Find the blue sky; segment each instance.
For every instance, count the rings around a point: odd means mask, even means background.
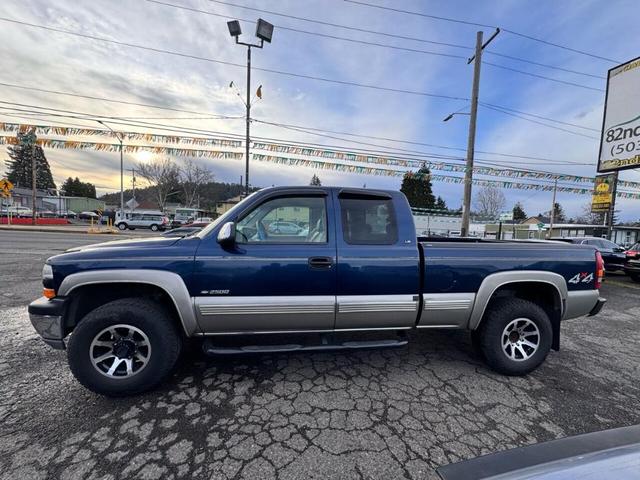
[[[148,52],[4,22],[0,31],[1,82],[224,115],[243,116],[244,107],[228,83],[233,80],[244,91],[244,70],[236,67]],[[276,25],[273,43],[253,53],[254,66],[385,87],[465,98],[470,96],[472,68],[460,59],[372,46],[292,32],[277,27],[287,27],[360,40],[467,57],[472,51],[336,28],[204,0],[162,0],[171,3],[247,20],[262,17]],[[445,123],[441,121],[448,113],[466,108],[468,102],[339,85],[254,70],[253,85],[263,84],[263,100],[254,104],[253,117],[268,121],[455,147],[466,148],[468,117],[460,115]],[[232,43],[223,18],[178,9],[142,0],[48,1],[3,1],[2,17],[128,42],[241,64],[245,61],[246,51]],[[636,24],[640,8],[637,1],[425,1],[393,1],[370,0],[370,3],[500,27],[623,62],[640,55],[640,40]],[[476,150],[554,159],[555,163],[511,158],[509,166],[594,176],[599,140],[564,132],[480,107]],[[562,84],[484,64],[479,100],[595,129],[601,128],[604,92]],[[232,3],[311,19],[471,47],[478,27],[377,9],[338,0],[277,1],[228,0]],[[484,61],[602,90],[606,80],[541,67],[492,55],[500,53],[603,77],[614,63],[535,42],[504,31],[490,44]],[[0,86],[3,101],[115,116],[184,117],[183,114]],[[47,150],[56,181],[72,174],[97,184],[100,192],[118,189],[118,154],[78,151]],[[306,184],[314,172],[327,184],[398,188],[401,179],[279,166],[255,162],[251,169],[252,185]],[[253,134],[295,141],[376,149],[341,140],[325,138],[257,123],[253,126]],[[240,134],[245,133],[243,120],[189,120],[172,118],[153,122]],[[508,207],[521,200],[530,215],[549,209],[552,193],[505,190]],[[244,170],[244,162],[212,160],[206,162],[220,181],[238,181]],[[462,185],[434,183],[434,191],[454,207],[461,205]],[[569,215],[578,215],[589,197],[560,193],[558,199]],[[358,140],[412,150],[464,156],[464,152],[373,140]],[[622,218],[636,220],[640,215],[638,200],[619,201]],[[23,121],[27,119],[8,116],[7,108],[0,110],[0,121]],[[242,21],[245,39],[252,38],[253,25]],[[62,119],[42,116],[36,123],[58,124]],[[598,132],[557,125],[596,138]],[[639,173],[627,171],[620,178],[640,181]],[[130,154],[124,161],[129,168],[142,159]],[[478,157],[503,161],[510,158],[477,153]],[[75,120],[76,124],[96,126],[95,122]],[[486,27],[485,38],[494,30]]]

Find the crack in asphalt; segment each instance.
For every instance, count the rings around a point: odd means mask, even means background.
[[[174,375],[156,391],[130,398],[114,400],[95,395],[81,387],[69,373],[64,352],[54,351],[42,343],[30,326],[24,307],[0,309],[0,420],[0,478],[148,478],[254,478],[265,479],[436,478],[437,466],[484,454],[570,435],[640,423],[640,387],[637,383],[640,355],[628,346],[640,343],[638,294],[606,287],[610,300],[603,315],[563,323],[562,351],[551,353],[544,365],[528,377],[504,377],[487,370],[475,355],[465,332],[418,332],[410,335],[411,342],[404,349],[339,353],[299,353],[206,359],[194,354],[183,359]]]

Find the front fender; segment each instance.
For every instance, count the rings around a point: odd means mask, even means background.
[[[167,293],[173,302],[180,319],[181,324],[185,333],[188,337],[201,333],[194,312],[192,299],[182,278],[178,274],[162,270],[144,269],[109,269],[81,272],[69,275],[63,280],[57,293],[60,296],[67,296],[72,293],[74,289],[88,285],[118,283],[136,283],[154,285]]]

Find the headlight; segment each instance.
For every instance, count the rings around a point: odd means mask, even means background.
[[[42,276],[43,280],[48,279],[53,279],[53,271],[51,265],[47,264],[44,264],[42,272]]]

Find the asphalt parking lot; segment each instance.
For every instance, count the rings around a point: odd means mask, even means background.
[[[610,300],[599,316],[568,321],[563,326],[562,351],[551,353],[543,367],[525,378],[504,378],[486,369],[472,351],[467,334],[455,332],[422,332],[412,335],[410,344],[402,349],[345,353],[283,354],[226,359],[185,358],[172,378],[153,393],[117,400],[100,397],[79,386],[67,368],[65,353],[48,348],[32,330],[24,307],[39,294],[42,263],[46,257],[76,245],[97,241],[86,235],[0,232],[0,267],[3,271],[0,305],[0,478],[20,479],[55,478],[214,478],[298,479],[353,478],[436,478],[435,467],[458,460],[565,436],[640,423],[640,329],[640,286],[621,275],[610,275],[601,293]]]

